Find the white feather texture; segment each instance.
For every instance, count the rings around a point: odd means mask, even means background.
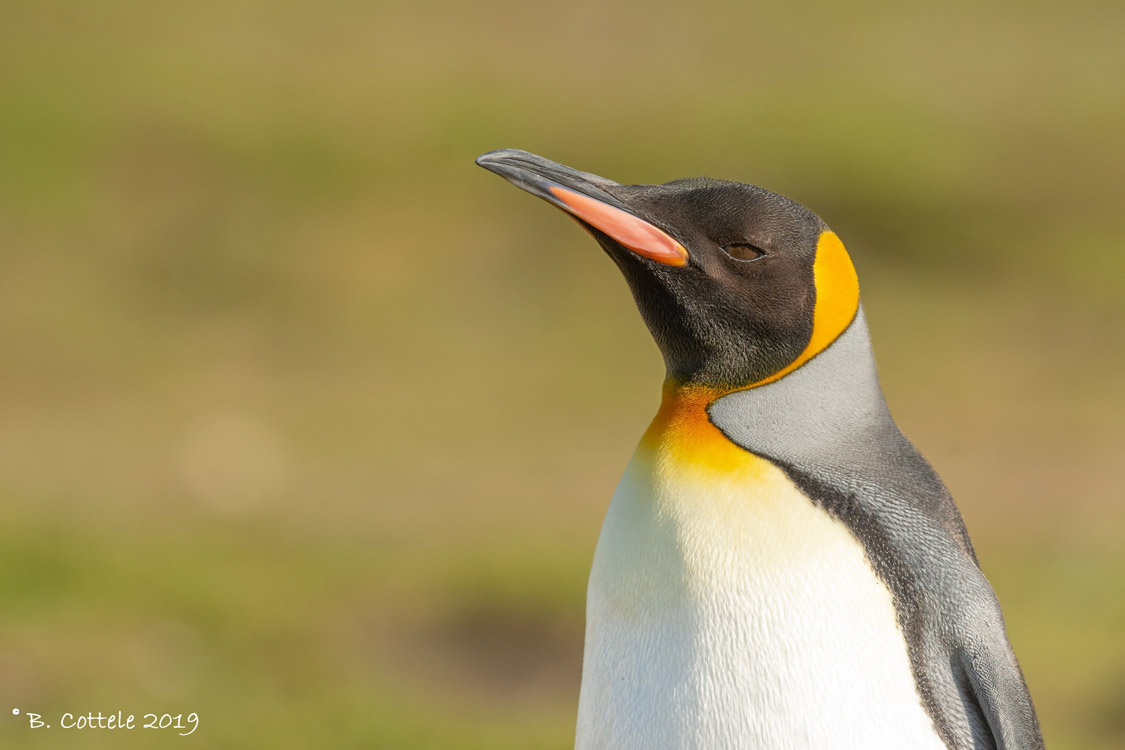
[[[680,434],[650,434],[634,456],[612,500],[600,536],[589,582],[586,639],[576,745],[579,750],[758,749],[910,749],[945,748],[919,698],[890,592],[876,574],[856,537],[841,523],[813,504],[776,466],[708,433],[697,445]]]

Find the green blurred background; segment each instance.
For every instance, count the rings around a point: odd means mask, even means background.
[[[952,488],[1000,598],[1051,748],[1107,749],[1125,745],[1125,512],[1122,501],[1125,139],[1125,7],[1118,1],[760,6],[733,3],[279,2],[2,2],[0,17],[0,746],[25,748],[564,748],[573,745],[586,576],[602,515],[617,478],[659,401],[661,362],[614,267],[573,222],[472,165],[482,151],[515,146],[626,182],[657,182],[698,173],[758,183],[807,203],[835,228],[856,258],[887,396],[899,422]],[[28,730],[14,707],[55,717],[63,712],[200,713],[198,732]]]

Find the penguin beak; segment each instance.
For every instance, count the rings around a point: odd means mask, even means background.
[[[635,215],[628,206],[610,192],[621,184],[596,175],[576,170],[527,152],[514,149],[503,149],[489,152],[477,158],[477,164],[503,177],[513,184],[569,213],[582,223],[608,236],[633,253],[665,265],[682,267],[688,263],[689,255],[683,245],[661,229]]]

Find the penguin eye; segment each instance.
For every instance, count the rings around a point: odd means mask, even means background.
[[[748,243],[741,242],[739,243],[732,243],[721,247],[728,255],[734,259],[742,261],[751,261],[756,260],[767,255],[764,251]]]

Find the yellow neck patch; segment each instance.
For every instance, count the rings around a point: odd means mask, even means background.
[[[665,469],[690,465],[722,473],[754,467],[760,460],[732,442],[711,422],[707,413],[708,405],[729,391],[715,387],[679,384],[669,380],[665,385],[660,409],[641,441],[641,446],[653,453],[658,466]]]

